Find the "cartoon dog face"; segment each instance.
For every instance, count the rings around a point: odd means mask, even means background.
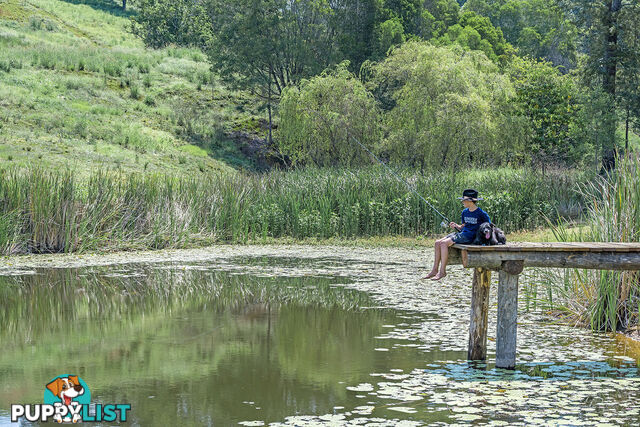
[[[70,405],[73,399],[78,396],[84,394],[84,389],[80,383],[77,376],[69,376],[67,377],[57,378],[45,386],[56,396],[60,398],[65,405]]]

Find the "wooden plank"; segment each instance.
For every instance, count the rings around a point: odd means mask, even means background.
[[[610,249],[614,251],[617,251],[628,252],[637,250],[634,245],[625,244],[623,243],[608,242],[603,246],[600,244],[594,244],[599,250]]]
[[[518,274],[511,274],[505,270],[499,270],[498,305],[496,337],[496,368],[515,369],[516,353],[517,331],[517,308],[518,286]]]
[[[501,269],[503,261],[523,261],[525,267],[575,268],[584,269],[615,270],[640,270],[640,252],[587,252],[583,251],[565,252],[533,252],[529,251],[519,252],[497,252],[467,251],[467,258],[466,267],[481,267],[489,269]],[[449,264],[460,264],[460,255],[450,257]]]
[[[493,252],[497,251],[501,252],[548,251],[572,252],[572,251],[595,252],[640,252],[640,243],[597,242],[543,242],[537,243],[522,242],[518,243],[509,243],[505,245],[486,246],[472,245],[463,245],[457,244],[452,247],[475,252]]]
[[[448,264],[452,265],[461,264],[466,267],[466,251],[464,250],[457,249],[450,247],[448,259]],[[465,258],[464,263],[463,260],[463,253]]]
[[[489,295],[491,275],[491,271],[481,268],[475,268],[473,277],[470,322],[468,356],[468,360],[482,361],[486,360],[486,352],[488,317]]]
[[[593,243],[587,242],[578,243],[576,242],[563,242],[562,246],[563,250],[578,251],[586,251],[590,252],[592,251],[596,251],[600,248],[601,249],[606,247],[606,242],[598,246],[591,244]]]

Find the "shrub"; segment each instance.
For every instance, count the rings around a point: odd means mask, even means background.
[[[11,68],[12,68],[11,65],[10,61],[6,59],[2,59],[1,61],[0,59],[0,71],[6,72],[6,73],[10,72]]]
[[[141,95],[141,91],[140,91],[138,86],[135,83],[130,86],[130,97],[134,99],[140,99]]]
[[[137,65],[139,73],[148,74],[150,70],[150,67],[148,63],[140,63]]]
[[[107,75],[114,77],[120,77],[122,74],[122,66],[118,62],[114,62],[108,61],[104,63],[103,68],[103,72]]]

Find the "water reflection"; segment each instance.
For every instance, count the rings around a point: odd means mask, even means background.
[[[383,332],[383,325],[397,321],[395,313],[389,310],[359,308],[374,305],[365,293],[334,286],[345,279],[320,277],[256,277],[209,270],[205,268],[131,266],[111,268],[41,270],[34,275],[0,278],[0,338],[4,347],[0,357],[0,408],[7,410],[11,403],[41,403],[45,382],[63,372],[78,373],[89,385],[96,402],[126,402],[132,405],[131,417],[142,425],[155,425],[159,419],[166,425],[226,424],[251,419],[277,421],[296,413],[328,413],[336,406],[357,402],[344,385],[368,379],[369,373],[394,368],[413,368],[419,356],[416,350],[397,352],[375,352],[375,337]]]

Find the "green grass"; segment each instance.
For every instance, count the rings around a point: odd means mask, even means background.
[[[47,171],[38,167],[0,169],[0,251],[4,253],[81,252],[118,249],[183,247],[214,242],[266,242],[282,238],[305,240],[406,237],[416,238],[443,232],[438,216],[402,184],[376,166],[357,170],[337,169],[310,169],[287,172],[273,171],[264,175],[214,173],[186,176],[95,171],[82,178],[70,171]],[[403,171],[398,171],[449,218],[457,220],[462,208],[456,197],[462,188],[473,186],[482,190],[482,206],[506,232],[542,226],[545,217],[558,215],[555,205],[580,205],[581,201],[571,188],[586,177],[576,173],[553,177],[525,170],[505,171],[461,171],[454,174],[441,173],[425,176]]]
[[[242,125],[264,115],[255,109],[256,101],[248,94],[226,90],[211,72],[205,55],[198,50],[172,47],[160,50],[145,49],[141,41],[129,32],[131,15],[135,9],[123,13],[119,2],[103,0],[85,2],[49,0],[0,0],[0,167],[8,165],[51,167],[70,167],[82,173],[99,167],[128,171],[197,174],[220,171],[232,172],[237,167],[252,169],[255,165],[228,135],[239,127],[251,131],[251,127]]]

